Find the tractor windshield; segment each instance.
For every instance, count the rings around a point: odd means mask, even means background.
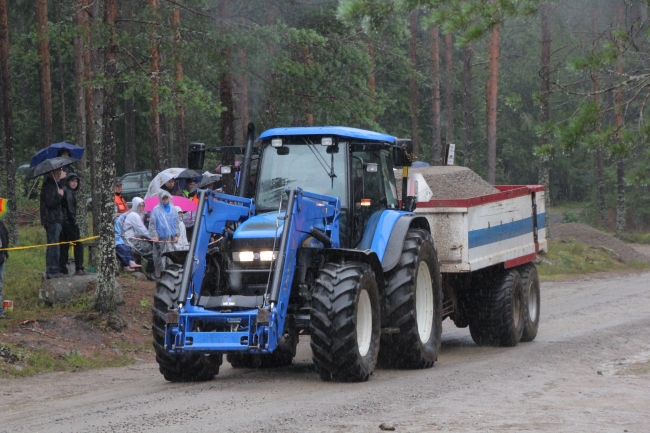
[[[340,198],[342,205],[346,202],[346,178],[345,155],[343,148],[335,148],[331,146],[323,146],[319,144],[285,144],[279,148],[273,148],[268,144],[264,150],[260,170],[259,186],[256,204],[257,208],[266,210],[277,209],[286,187],[300,187],[306,191]]]

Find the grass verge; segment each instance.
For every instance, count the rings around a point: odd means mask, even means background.
[[[650,264],[639,262],[622,263],[607,248],[595,247],[580,243],[571,241],[549,240],[548,245],[548,253],[544,256],[540,256],[544,261],[538,265],[538,272],[541,279],[560,279],[572,276],[591,273],[618,271],[641,271],[650,269]]]
[[[17,346],[5,343],[0,343],[0,360],[4,361],[0,374],[0,378],[15,377],[28,377],[42,372],[65,371],[73,371],[106,367],[116,367],[128,365],[135,363],[133,358],[124,353],[108,359],[105,354],[95,353],[91,356],[83,356],[75,351],[58,355],[54,355],[44,350],[29,351]]]

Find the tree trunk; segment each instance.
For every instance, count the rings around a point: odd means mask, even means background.
[[[219,82],[220,98],[220,102],[223,109],[220,118],[220,140],[221,146],[234,146],[235,131],[234,126],[234,107],[232,91],[232,50],[230,46],[226,46],[221,50],[222,69]],[[236,189],[234,171],[230,174],[223,175],[223,191],[227,194],[234,194]],[[231,0],[220,0],[218,7],[218,16],[226,23],[230,17],[230,4]],[[233,165],[235,162],[234,155],[222,155],[222,165]],[[227,28],[223,24],[220,30],[222,34],[227,34]]]
[[[247,71],[246,73],[248,56],[245,49],[241,49],[238,55],[241,72],[237,78],[238,109],[241,120],[241,126],[238,133],[238,139],[242,146],[245,145],[247,134],[247,126],[250,121],[248,98],[248,84]]]
[[[159,100],[159,52],[157,30],[157,18],[158,0],[148,0],[148,4],[154,17],[154,22],[150,28],[150,70],[151,74],[150,78],[151,92],[151,137],[151,160],[152,177],[163,170],[163,161],[161,137],[160,118],[158,110]]]
[[[116,84],[116,58],[117,46],[115,40],[115,22],[117,15],[117,0],[104,0],[104,24],[110,28],[110,38],[108,46],[105,51],[105,86],[103,105],[103,141],[100,152],[102,162],[99,166],[101,208],[100,219],[99,261],[99,277],[96,292],[96,309],[101,312],[116,313],[115,270],[116,264],[114,224],[113,220],[114,210],[114,199],[113,180],[115,176],[115,120],[116,106],[115,102]]]
[[[125,172],[132,172],[137,170],[136,141],[136,137],[135,124],[136,120],[135,111],[135,104],[134,95],[132,95],[125,99],[125,112],[124,116],[125,128]]]
[[[101,164],[101,148],[103,141],[103,107],[104,91],[102,82],[97,82],[92,85],[91,112],[92,129],[91,135],[92,141],[90,146],[92,150],[91,168],[92,190],[93,234],[100,234],[100,227],[101,197],[99,193],[101,186],[99,172],[99,168]],[[103,61],[100,50],[101,36],[99,35],[101,22],[99,18],[101,10],[99,1],[94,1],[89,5],[90,15],[93,20],[93,30],[92,39],[89,51],[90,53],[90,70],[92,71],[91,78],[96,79],[103,67]]]
[[[270,66],[268,73],[268,90],[265,95],[266,99],[264,104],[265,108],[265,113],[264,120],[266,120],[266,128],[272,128],[277,126],[277,115],[274,98],[273,91],[275,80],[275,72],[272,66],[272,60],[275,54],[275,46],[270,38],[266,43],[266,47],[268,54],[267,58]],[[265,24],[270,27],[276,23],[276,10],[273,3],[269,3],[267,8]]]
[[[37,41],[37,49],[39,60],[39,77],[41,101],[42,129],[43,148],[53,143],[52,97],[51,84],[51,69],[49,48],[48,25],[47,0],[36,0],[36,16],[37,32],[38,36]]]
[[[434,26],[430,28],[431,42],[432,83],[432,130],[433,144],[431,165],[440,165],[442,152],[441,127],[441,117],[440,112],[441,108],[440,89],[440,70],[439,47],[439,29]]]
[[[63,44],[62,40],[61,29],[59,26],[59,40],[56,45],[57,47],[57,54],[59,78],[59,87],[61,102],[61,125],[62,129],[61,136],[62,141],[67,141],[67,130],[65,97],[64,74],[64,69],[61,45]],[[61,6],[58,2],[54,2],[56,18],[59,23],[60,21],[60,10]]]
[[[540,123],[544,124],[550,121],[550,73],[551,39],[550,16],[551,5],[548,3],[543,3],[540,7],[540,12],[542,32],[541,49],[541,69],[540,73],[541,79],[540,87],[541,93],[541,102]],[[550,198],[551,194],[550,190],[549,155],[542,155],[539,162],[538,180],[540,184],[545,186],[545,206],[546,212],[550,212]],[[540,138],[540,145],[544,145],[548,144],[549,138],[547,134],[543,134]],[[547,226],[547,237],[549,234]]]
[[[496,24],[492,30],[489,48],[489,74],[486,87],[486,114],[487,148],[487,181],[492,184],[495,184],[496,178],[496,151],[497,129],[497,109],[498,87],[499,52],[500,46],[500,24]]]
[[[84,36],[77,32],[74,37],[75,96],[76,124],[76,145],[86,148],[87,144],[86,138],[87,134],[87,127],[85,99],[85,86],[83,85],[85,69],[84,60]],[[88,237],[88,218],[86,200],[78,200],[77,209],[77,218],[82,238]],[[79,173],[78,174],[82,179],[79,185],[78,194],[79,197],[85,197],[89,188],[88,183],[90,179],[86,172],[86,151],[77,165]],[[74,19],[75,26],[82,27],[85,14],[82,10],[82,3],[78,2],[75,6],[76,8]]]
[[[445,35],[446,51],[445,63],[446,69],[446,79],[445,99],[446,121],[446,142],[447,144],[455,142],[454,133],[454,84],[453,57],[453,36],[450,32]]]
[[[181,54],[182,50],[180,46],[182,41],[180,31],[180,11],[178,5],[174,5],[172,16],[172,26],[174,30],[174,58],[175,80],[175,93],[177,113],[176,116],[176,137],[178,161],[178,167],[187,167],[188,161],[188,144],[186,136],[185,115],[181,86],[183,79],[183,69],[181,61]]]
[[[472,169],[473,165],[473,108],[472,69],[472,53],[470,47],[466,44],[463,48],[463,101],[464,123],[464,135],[465,151],[464,158],[465,166]]]
[[[368,84],[369,89],[371,96],[374,102],[376,95],[376,86],[375,63],[375,48],[374,43],[370,38],[368,41],[368,50],[370,61],[370,74]],[[373,113],[373,121],[376,121],[376,117]]]
[[[6,0],[0,0],[0,75],[2,78],[0,81],[0,91],[3,116],[4,136],[5,147],[4,152],[6,173],[13,178],[15,171],[14,140],[13,131],[13,104],[11,82],[11,74],[9,54],[9,38],[8,15]],[[17,221],[17,215],[16,186],[15,182],[7,182],[6,194],[8,201],[9,212],[7,217],[10,242],[15,245],[19,243],[19,235]]]
[[[417,10],[415,10],[410,13],[410,58],[412,70],[410,77],[411,110],[412,135],[413,151],[416,158],[418,158],[420,153],[419,144],[418,108],[418,88],[415,71],[417,70],[417,27],[418,23]]]
[[[598,146],[596,150],[597,181],[598,185],[598,192],[600,216],[600,221],[601,227],[606,227],[607,223],[607,216],[605,196],[605,180],[603,162],[603,156],[602,147]],[[596,70],[592,74],[594,98],[594,101],[600,109],[600,93],[599,76]],[[592,8],[592,36],[595,42],[597,36],[596,25],[596,8]],[[595,131],[600,132],[600,122]]]
[[[616,220],[616,236],[620,237],[625,233],[626,227],[626,185],[624,177],[625,175],[625,163],[623,155],[617,154],[617,197]],[[623,112],[623,102],[622,87],[619,83],[614,92],[614,100],[615,124],[617,129],[616,138],[619,143],[621,142],[624,125]],[[616,63],[616,72],[619,79],[623,77],[623,48],[617,40],[618,50],[618,55]],[[617,28],[621,30],[623,21],[623,10],[620,1],[617,5]]]

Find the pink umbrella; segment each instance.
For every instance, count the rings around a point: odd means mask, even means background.
[[[195,202],[190,199],[183,197],[177,196],[173,196],[171,200],[173,202],[173,206],[179,206],[183,212],[193,211],[192,212],[197,211],[198,206]],[[145,211],[152,211],[155,206],[159,204],[159,197],[155,196],[144,200],[145,206]]]

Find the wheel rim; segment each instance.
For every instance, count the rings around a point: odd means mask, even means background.
[[[372,334],[372,311],[370,298],[368,293],[366,290],[362,290],[359,297],[357,312],[357,319],[356,323],[357,333],[357,339],[358,349],[361,356],[365,356],[368,352],[370,347]]]
[[[536,284],[532,283],[529,288],[528,301],[528,305],[529,317],[531,322],[535,322],[537,318],[538,302],[538,294]]]
[[[430,337],[433,325],[434,305],[432,281],[428,266],[423,260],[419,265],[416,282],[416,291],[415,295],[417,324],[419,337],[422,342],[427,342]]]

